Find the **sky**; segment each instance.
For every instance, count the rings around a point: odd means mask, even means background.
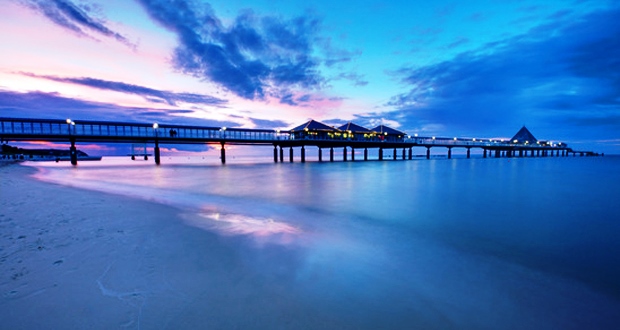
[[[320,0],[316,1],[254,0],[199,1],[179,0],[0,0],[0,117],[98,120],[254,128],[289,129],[312,119],[338,126],[350,121],[369,128],[383,124],[414,135],[453,137],[510,138],[524,125],[539,139],[566,142],[575,149],[620,154],[620,2],[613,0],[514,0],[428,1]]]

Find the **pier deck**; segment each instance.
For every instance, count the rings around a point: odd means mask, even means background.
[[[305,146],[319,147],[319,160],[323,160],[321,149],[330,148],[330,160],[333,161],[333,148],[344,148],[344,160],[347,160],[347,148],[356,149],[365,148],[364,160],[367,160],[367,148],[380,148],[379,159],[383,160],[383,149],[393,149],[395,159],[397,155],[396,149],[402,149],[402,159],[412,159],[412,147],[426,147],[426,158],[430,158],[431,148],[438,147],[448,148],[448,159],[452,154],[452,148],[466,148],[468,159],[472,148],[482,148],[484,157],[492,157],[563,156],[573,155],[590,156],[599,155],[590,151],[576,151],[561,143],[518,143],[493,139],[483,139],[432,137],[425,137],[405,135],[401,136],[376,134],[362,137],[354,134],[333,136],[313,135],[300,136],[289,131],[262,129],[252,129],[217,127],[96,121],[7,118],[0,118],[0,138],[3,142],[18,141],[71,142],[71,155],[76,153],[75,143],[142,143],[154,145],[155,163],[160,164],[159,144],[221,144],[222,162],[226,162],[224,145],[228,144],[251,145],[274,145],[274,161],[283,161],[283,148],[290,148],[289,157],[292,162],[293,147],[301,147],[301,160],[305,162]],[[72,158],[72,163],[77,164],[77,159]]]

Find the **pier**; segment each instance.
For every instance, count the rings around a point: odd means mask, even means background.
[[[334,149],[341,149],[344,161],[356,161],[355,150],[363,150],[363,160],[368,161],[368,149],[378,149],[378,160],[385,160],[391,151],[392,160],[413,160],[413,148],[422,148],[426,159],[431,159],[432,148],[447,148],[447,158],[452,158],[452,149],[457,148],[465,149],[467,158],[471,158],[471,149],[475,148],[482,149],[482,157],[555,157],[578,156],[596,156],[600,154],[590,151],[575,151],[565,143],[536,140],[524,126],[511,140],[449,137],[426,137],[408,134],[382,125],[372,129],[368,129],[351,123],[336,128],[313,120],[289,130],[253,129],[178,125],[158,123],[134,123],[101,121],[0,118],[0,140],[4,143],[11,141],[37,141],[70,143],[70,158],[72,165],[78,165],[77,143],[95,144],[100,143],[143,143],[153,147],[154,163],[161,164],[160,145],[193,144],[215,144],[220,146],[220,157],[222,164],[226,164],[226,145],[273,145],[273,159],[276,163],[285,161],[285,150],[288,149],[288,162],[294,162],[295,149],[299,149],[300,161],[306,162],[306,148],[313,147],[318,148],[318,161],[334,161]]]

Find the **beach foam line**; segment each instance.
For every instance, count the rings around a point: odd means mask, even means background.
[[[281,237],[300,235],[302,231],[298,228],[286,223],[277,221],[271,218],[252,217],[240,214],[211,212],[209,213],[189,214],[182,215],[186,223],[195,227],[210,231],[214,231],[224,235],[242,235],[253,236],[258,238]],[[288,242],[288,240],[280,240],[280,242]]]

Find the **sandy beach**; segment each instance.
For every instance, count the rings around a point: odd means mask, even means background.
[[[46,177],[60,176],[68,185],[60,185],[32,178],[41,168],[12,164],[0,168],[0,329],[341,329],[412,328],[429,329],[615,329],[620,304],[614,296],[571,278],[532,268],[494,254],[475,253],[420,236],[405,226],[414,222],[392,225],[347,213],[336,215],[337,209],[358,201],[369,204],[368,195],[343,200],[336,189],[297,190],[297,184],[311,176],[306,170],[323,171],[323,166],[307,167],[296,176],[294,167],[253,166],[227,167],[92,167],[59,167]],[[125,196],[69,186],[80,181],[107,189],[115,183]],[[333,173],[350,173],[341,182],[365,176],[329,167],[316,182],[330,182]],[[437,214],[450,215],[433,206],[413,220],[436,219]],[[269,191],[258,178],[266,177],[281,179]],[[313,200],[326,209],[310,209],[296,201]],[[261,196],[271,192],[277,197],[272,201],[244,195],[252,191]],[[411,214],[411,210],[386,208],[392,216]],[[204,213],[193,205],[207,205],[221,213]],[[363,173],[381,172],[381,167],[373,166]],[[406,173],[425,176],[426,171],[417,169]],[[473,227],[485,218],[476,217],[467,227]],[[135,185],[157,178],[158,184]],[[608,263],[609,270],[599,275],[613,274],[613,263]],[[598,198],[600,209],[605,209],[606,201]],[[441,190],[441,196],[459,187],[451,184],[452,190]],[[158,204],[165,199],[182,203]],[[110,177],[124,171],[125,178]],[[242,186],[250,178],[257,182]],[[219,195],[209,193],[217,187]],[[429,184],[429,189],[443,185]],[[239,214],[222,212],[238,210]]]
[[[267,283],[262,275],[253,273],[244,259],[242,239],[226,238],[186,225],[177,216],[178,210],[162,205],[102,193],[87,191],[40,182],[28,177],[36,169],[15,165],[0,167],[0,305],[0,321],[4,329],[200,328],[207,325],[211,328],[251,328],[257,325],[280,328],[321,327],[312,318],[311,308],[299,308],[289,292]],[[281,263],[284,268],[287,260],[276,261],[273,248],[264,251],[265,262]]]

